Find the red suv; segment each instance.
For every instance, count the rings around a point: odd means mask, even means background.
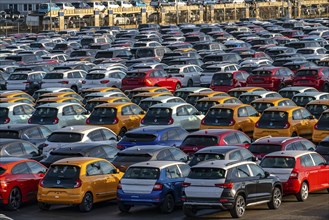
[[[306,139],[301,137],[264,137],[258,139],[250,145],[248,149],[259,159],[261,159],[266,155],[273,152],[278,151],[304,150],[314,151],[316,147],[313,143]]]
[[[139,69],[137,70],[129,71],[126,75],[122,81],[122,90],[130,90],[141,87],[151,87],[155,86],[164,87],[168,89],[168,90],[172,92],[180,88],[181,88],[181,82],[176,78],[172,77],[165,72],[164,70],[158,69]]]
[[[325,92],[329,92],[329,67],[312,67],[310,68],[304,68],[297,71],[293,80],[293,86],[308,86],[313,87],[321,91]]]
[[[271,66],[267,67],[263,67],[253,70],[247,80],[247,86],[250,87],[261,87],[268,90],[278,91],[280,89],[285,87],[289,85],[291,85],[292,81],[293,72],[289,69],[285,67],[276,67]]]
[[[206,130],[201,130],[191,133],[185,138],[180,147],[181,150],[188,154],[192,154],[201,149],[210,146],[228,146],[226,145],[235,146],[239,146],[243,147],[248,148],[251,142],[250,138],[247,135],[240,131],[232,129],[204,129]]]
[[[233,72],[223,72],[215,73],[212,78],[211,84],[210,85],[210,89],[214,90],[215,91],[219,91],[228,92],[230,89],[240,87],[245,87],[246,85],[246,81],[249,76],[248,72],[242,71],[235,71]]]
[[[301,151],[279,151],[268,154],[264,157],[260,164],[263,169],[279,177],[283,187],[283,193],[286,195],[295,195],[299,201],[304,201],[308,198],[309,192],[326,189],[327,189],[329,193],[329,166],[324,159],[319,154],[315,152]]]

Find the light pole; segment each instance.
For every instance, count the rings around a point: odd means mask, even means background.
[[[178,14],[179,16],[178,7],[178,0],[175,0],[176,14],[176,22],[177,26],[179,23],[179,19]]]
[[[49,0],[50,14],[50,20],[49,18],[50,24],[50,30],[52,30],[52,0]]]

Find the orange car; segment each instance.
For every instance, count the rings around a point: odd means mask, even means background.
[[[27,98],[17,97],[13,97],[15,98],[0,98],[0,103],[25,103],[29,104],[34,105],[34,102]]]

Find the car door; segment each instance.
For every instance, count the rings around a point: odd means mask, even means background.
[[[301,110],[302,114],[302,117],[304,121],[304,126],[305,134],[309,137],[311,137],[313,132],[313,128],[314,126],[317,122],[317,121],[306,108],[302,108]]]
[[[129,130],[134,127],[137,127],[134,124],[135,116],[134,116],[131,108],[130,105],[128,105],[123,107],[122,106],[121,113],[121,118],[123,125],[123,127],[126,127],[128,131]]]
[[[22,162],[17,164],[12,168],[11,172],[13,176],[13,181],[14,179],[21,192],[22,196],[27,198],[29,200],[35,199],[35,183],[34,178],[35,178],[26,162]]]
[[[248,135],[252,132],[253,128],[254,127],[250,127],[252,123],[252,120],[249,118],[247,109],[244,105],[243,107],[238,108],[237,112],[238,122],[239,123],[242,130]]]
[[[302,173],[305,175],[305,179],[308,183],[309,191],[313,191],[317,189],[318,187],[319,179],[318,181],[319,176],[319,172],[313,161],[312,156],[311,158],[310,154],[307,154],[300,157],[300,162],[304,172]]]
[[[265,200],[269,200],[271,199],[272,189],[272,179],[265,176],[265,174],[264,170],[257,165],[253,164],[248,164],[248,165],[250,168],[252,173],[251,174],[255,179],[256,177],[256,191],[255,198],[256,196],[258,201]]]
[[[88,164],[86,168],[86,176],[90,185],[91,185],[93,192],[94,197],[95,195],[94,201],[101,201],[107,199],[109,196],[109,192],[108,188],[107,179],[108,176],[103,174],[99,161],[95,162],[93,162]]]
[[[14,122],[12,123],[22,124],[27,122],[27,121],[31,116],[32,115],[27,115],[24,110],[23,105],[18,105],[20,106],[15,106],[13,109],[12,115],[13,113],[13,118],[11,120]],[[13,119],[15,120],[12,120]]]
[[[181,200],[182,192],[182,184],[185,178],[184,178],[182,173],[176,164],[174,165],[172,165],[165,168],[165,172],[166,178],[165,182],[168,182],[165,184],[168,184],[171,189],[174,193],[175,201],[179,201]]]
[[[325,159],[316,153],[311,153],[313,154],[310,154],[313,160],[315,165],[314,168],[315,169],[318,171],[318,176],[317,174],[318,180],[317,185],[317,189],[324,189],[329,188],[329,166],[326,162]]]
[[[44,177],[47,170],[47,168],[36,162],[32,161],[28,162],[27,163],[28,167],[29,167],[32,174],[34,176],[32,180],[33,182],[31,195],[32,193],[35,199],[38,191],[38,187],[40,180]]]
[[[109,198],[107,199],[112,199],[116,198],[117,187],[122,175],[121,173],[117,173],[116,168],[113,166],[108,162],[104,161],[100,161],[99,163],[101,167],[102,172],[106,179],[106,188],[107,194],[105,195]]]

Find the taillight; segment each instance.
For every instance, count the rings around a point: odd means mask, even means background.
[[[182,187],[188,187],[192,184],[191,183],[183,182],[182,185]]]
[[[314,129],[317,130],[318,128],[318,124],[317,122],[314,126]]]
[[[31,82],[30,82],[27,81],[22,83],[26,84],[32,84],[32,82]]]
[[[101,80],[100,83],[102,84],[106,84],[110,82],[110,80]]]
[[[86,124],[90,124],[90,118],[87,118],[86,120]]]
[[[82,185],[82,181],[80,179],[77,179],[76,181],[75,179],[75,183],[74,188],[78,188]]]
[[[122,189],[122,185],[120,181],[117,186],[117,189]]]
[[[83,79],[82,84],[86,84],[86,81],[84,80]]]
[[[32,118],[29,118],[28,120],[28,124],[32,124]]]
[[[171,119],[169,120],[168,125],[173,124],[174,123],[174,119],[173,118],[169,118]]]
[[[233,119],[231,119],[229,125],[230,126],[234,125],[235,124],[235,120]]]
[[[119,120],[116,116],[116,119],[115,117],[112,123],[112,124],[116,124],[120,121]]]
[[[292,171],[289,178],[292,179],[298,179],[298,172],[294,171]]]
[[[214,185],[217,187],[227,189],[232,189],[233,188],[233,184],[231,181],[230,183],[216,184]]]
[[[59,119],[58,118],[54,118],[53,120],[53,124],[57,124],[59,121]]]
[[[0,180],[0,185],[2,189],[6,189],[8,185],[6,181],[4,180]]]
[[[201,120],[201,124],[204,125],[205,125],[205,118]]]
[[[286,129],[290,127],[290,123],[288,122],[286,122],[285,126],[284,124],[284,129]]]
[[[65,84],[69,84],[69,81],[61,81],[58,83]]]
[[[10,122],[10,118],[9,117],[5,118],[4,123],[4,124],[8,124]]]
[[[144,124],[144,117],[141,121],[141,124]]]
[[[39,185],[40,187],[44,187],[44,180],[42,180],[44,179],[40,180]]]
[[[153,188],[154,191],[158,191],[163,189],[163,185],[159,183],[156,183]]]

